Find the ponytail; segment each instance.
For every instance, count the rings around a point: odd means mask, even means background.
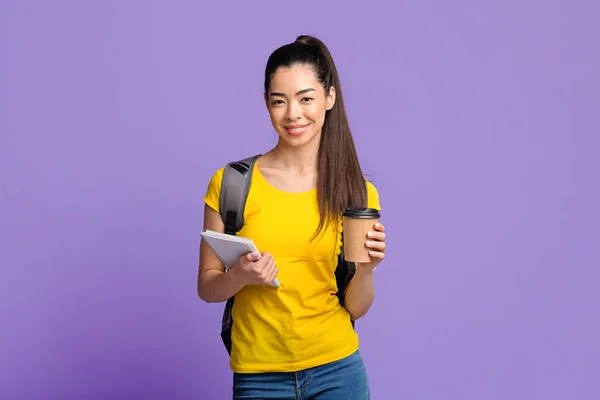
[[[318,80],[322,85],[327,94],[332,86],[336,91],[336,99],[333,107],[327,111],[321,135],[317,166],[318,173],[317,180],[317,192],[320,215],[320,221],[315,236],[320,232],[326,224],[339,222],[343,209],[347,207],[367,207],[367,201],[364,189],[364,179],[347,117],[339,75],[333,58],[329,50],[322,41],[312,36],[303,35],[296,38],[295,42],[281,47],[273,52],[267,62],[265,73],[265,93],[269,92],[271,77],[279,67],[290,67],[297,64],[310,66],[314,71]]]

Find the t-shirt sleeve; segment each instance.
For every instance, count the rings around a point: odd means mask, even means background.
[[[367,188],[368,204],[368,208],[374,208],[381,211],[381,207],[380,203],[378,190],[376,188],[371,182],[367,181]]]
[[[204,199],[205,203],[210,207],[217,212],[219,212],[220,196],[221,185],[223,176],[224,168],[221,168],[215,172],[210,181],[207,188]]]

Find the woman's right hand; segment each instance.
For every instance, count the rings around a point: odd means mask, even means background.
[[[264,252],[262,253],[253,252],[239,258],[241,259],[232,267],[228,273],[233,273],[239,281],[247,285],[267,285],[272,283],[276,277],[278,273],[274,259],[270,254]]]

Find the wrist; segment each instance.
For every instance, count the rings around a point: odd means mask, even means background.
[[[356,274],[358,274],[366,276],[374,275],[377,267],[377,265],[370,265],[370,263],[358,263],[357,266],[356,270]]]
[[[363,283],[367,283],[369,282],[374,283],[375,277],[375,268],[373,267],[361,265],[357,265],[356,271],[353,278],[352,279]]]
[[[246,284],[243,280],[243,276],[238,269],[239,268],[230,268],[225,274],[227,280],[229,280],[230,284],[236,288],[237,291],[247,285]]]

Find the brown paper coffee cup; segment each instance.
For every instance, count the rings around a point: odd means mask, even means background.
[[[370,249],[366,247],[367,233],[374,230],[374,226],[380,217],[380,211],[372,208],[346,208],[343,213],[343,240],[345,260],[352,262],[363,263],[370,262],[371,258],[369,254]]]

